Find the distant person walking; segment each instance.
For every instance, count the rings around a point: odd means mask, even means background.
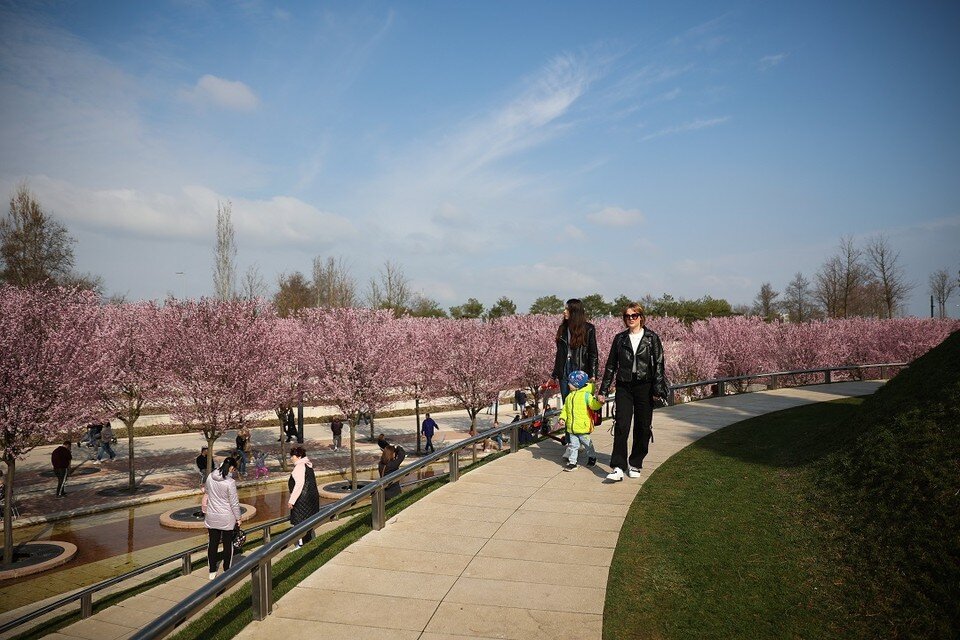
[[[516,389],[514,396],[514,410],[522,412],[526,404],[527,397],[525,392],[521,389]]]
[[[98,451],[96,460],[98,464],[102,462],[104,456],[108,454],[110,462],[117,456],[112,447],[113,434],[111,422],[105,421],[102,426],[102,429],[100,433],[100,446]]]
[[[660,338],[652,331],[645,328],[645,311],[640,303],[630,303],[624,308],[622,317],[627,329],[615,336],[612,342],[597,400],[604,403],[612,383],[616,380],[614,442],[610,463],[612,470],[607,476],[607,480],[622,481],[625,474],[631,478],[639,478],[643,460],[648,452],[652,423],[652,415],[655,397],[665,400],[669,394],[666,380],[663,349]],[[633,439],[629,458],[627,454],[627,443],[632,428]]]
[[[597,379],[598,369],[598,353],[595,326],[587,321],[584,307],[580,299],[568,299],[564,309],[563,320],[558,328],[555,340],[556,348],[554,367],[551,376],[559,385],[562,405],[569,392],[568,377],[571,372],[579,370],[586,372],[591,381]]]
[[[221,555],[224,573],[228,570],[232,562],[235,530],[242,519],[242,512],[238,498],[236,483],[231,474],[238,467],[235,458],[226,457],[218,469],[214,469],[206,480],[204,487],[204,493],[201,506],[205,517],[204,522],[208,530],[208,547],[207,551],[210,581],[216,578],[219,562],[217,557],[218,547],[222,544],[223,550]]]
[[[426,444],[424,450],[425,453],[433,452],[435,449],[432,441],[435,433],[439,428],[436,422],[431,417],[430,413],[427,413],[425,418],[422,422],[421,427],[421,431],[426,440]]]
[[[304,447],[296,446],[291,449],[290,457],[294,467],[288,480],[288,489],[289,493],[288,504],[290,511],[290,522],[293,527],[297,525],[319,512],[320,506],[319,493],[313,468],[312,463],[307,456]],[[312,529],[296,542],[297,550],[313,538]]]
[[[284,426],[284,430],[286,438],[286,443],[289,443],[295,439],[299,441],[299,431],[293,410],[291,409],[286,412]]]
[[[331,421],[330,426],[332,433],[333,451],[338,451],[342,446],[342,438],[343,422],[340,416],[335,416]]]
[[[248,453],[250,444],[251,434],[250,429],[243,425],[238,431],[235,439],[236,447],[236,456],[238,464],[238,473],[240,477],[244,477],[246,473],[246,466],[249,461],[249,457]]]
[[[196,465],[201,475],[201,485],[204,485],[207,479],[208,469],[208,454],[209,450],[207,446],[202,446],[200,454],[195,458]]]
[[[56,497],[60,497],[65,495],[64,487],[72,460],[71,441],[67,440],[61,445],[55,448],[51,454],[51,462],[57,481]]]

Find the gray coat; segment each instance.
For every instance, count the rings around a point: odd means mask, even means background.
[[[214,469],[205,482],[205,524],[207,528],[227,531],[234,529],[242,514],[238,498],[236,483],[232,477],[223,478],[219,469]]]

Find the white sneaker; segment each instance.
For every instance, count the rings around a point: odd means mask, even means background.
[[[619,468],[613,468],[611,472],[607,474],[606,479],[612,481],[623,481],[624,477],[623,471]]]
[[[213,572],[209,573],[208,579],[212,581],[213,580],[217,577],[217,573],[216,572]]]
[[[633,467],[629,467],[627,475],[631,478],[638,478],[642,475],[639,469]]]

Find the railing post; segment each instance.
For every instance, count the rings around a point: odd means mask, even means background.
[[[456,482],[459,478],[459,450],[454,450],[449,456],[449,482]]]
[[[779,376],[773,376],[772,375],[771,380],[770,388],[775,390],[779,388]]]
[[[181,574],[184,576],[189,575],[192,571],[192,554],[186,552],[181,558]]]
[[[881,366],[880,369],[880,375],[879,379],[882,380],[886,379],[885,375],[886,369],[886,367]]]
[[[265,544],[271,542],[271,536],[270,527],[266,526],[263,530],[262,543]]]
[[[93,613],[92,608],[92,593],[88,592],[83,594],[80,599],[80,615],[82,619],[85,619],[91,617]]]
[[[831,369],[830,371],[829,369],[824,372],[824,383],[829,385],[832,381]]]
[[[717,395],[721,397],[725,396],[726,394],[725,389],[726,383],[723,381],[721,381],[717,383]]]
[[[251,570],[251,588],[252,608],[254,619],[261,621],[265,619],[272,611],[272,568],[271,559],[266,558]]]
[[[382,486],[374,490],[371,499],[371,523],[372,529],[378,531],[384,528],[385,524],[385,494]]]
[[[511,432],[510,453],[516,453],[519,449],[519,427],[515,424],[511,428],[510,434]]]

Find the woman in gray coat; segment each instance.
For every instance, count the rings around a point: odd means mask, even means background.
[[[242,513],[239,502],[235,480],[230,475],[238,466],[234,457],[226,457],[218,469],[213,470],[205,482],[202,506],[205,517],[204,522],[208,530],[208,550],[209,580],[216,579],[218,565],[217,550],[222,541],[223,549],[222,555],[224,572],[229,569],[232,561],[235,527],[241,520]]]

